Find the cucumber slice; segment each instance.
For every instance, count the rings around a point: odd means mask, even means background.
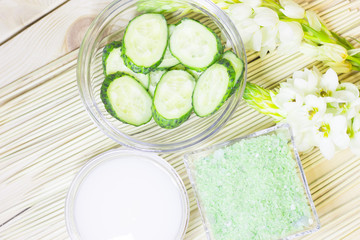
[[[160,127],[169,129],[177,127],[188,119],[192,112],[192,96],[195,85],[195,80],[193,76],[186,71],[182,70],[172,70],[165,73],[162,77],[156,88],[152,106],[153,110],[153,116],[155,121]]]
[[[158,69],[164,69],[164,70],[168,68],[172,67],[180,63],[178,59],[174,57],[171,53],[169,45],[168,45],[163,59],[161,63],[158,67]],[[176,26],[177,25],[172,24],[170,25],[168,25],[169,36],[171,36]]]
[[[213,31],[200,23],[192,19],[184,18],[175,28],[173,33],[170,38],[170,48],[171,52],[182,64],[191,69],[198,71],[206,70],[209,66],[218,60],[221,56],[223,52],[223,47],[219,38]]]
[[[101,88],[101,99],[110,115],[123,122],[129,124],[136,126],[142,125],[150,121],[152,117],[152,112],[151,108],[152,104],[152,98],[143,86],[133,77],[127,74],[118,72],[107,76],[104,81]]]
[[[116,41],[109,44],[104,47],[102,59],[103,63],[104,74],[107,75],[113,74],[117,72],[123,72],[128,74],[136,78],[145,88],[149,88],[149,75],[142,74],[140,73],[136,73],[134,72],[126,66],[121,56],[121,49],[122,44],[120,41]]]
[[[156,87],[162,76],[166,71],[167,70],[157,70],[153,72],[150,72],[150,81],[149,88],[148,90],[151,96],[154,96],[154,94]]]
[[[231,51],[229,50],[223,54],[223,58],[229,60],[231,63],[234,69],[236,74],[234,83],[231,94],[233,94],[239,87],[242,80],[243,75],[244,71],[244,64],[242,60],[237,57],[238,56]]]
[[[195,79],[196,81],[202,73],[203,72],[198,72],[194,70],[186,68],[185,66],[181,64],[178,64],[170,68],[170,70],[184,70],[190,73]]]
[[[166,69],[174,66],[180,63],[179,60],[172,55],[170,50],[168,46],[167,49],[165,53],[164,57],[161,63],[158,67],[158,69]]]
[[[231,65],[230,61],[226,59],[221,59],[216,63],[209,67],[199,78],[196,84],[193,95],[193,104],[194,112],[200,117],[205,117],[210,115],[216,112],[223,104],[231,93],[232,89],[235,79],[235,71]]]
[[[161,62],[166,51],[168,43],[168,29],[165,17],[160,14],[147,13],[139,16],[130,21],[124,33],[122,54],[125,64],[135,72],[138,73],[140,72],[146,74],[155,69]]]

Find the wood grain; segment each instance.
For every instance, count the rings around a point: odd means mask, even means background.
[[[39,19],[55,9],[60,5],[68,1],[69,0],[0,0],[0,45],[7,40],[12,37],[19,32]]]
[[[43,239],[69,239],[65,226],[64,207],[67,190],[76,173],[86,161],[103,152],[115,147],[120,147],[96,128],[86,113],[79,97],[75,79],[77,49],[86,28],[94,17],[108,2],[104,1],[72,0],[32,25],[0,47],[0,146],[0,239],[12,240]],[[332,240],[344,239],[351,240],[360,240],[360,159],[347,150],[340,152],[331,160],[325,160],[316,149],[300,156],[322,226],[320,231],[301,239]],[[275,88],[295,71],[315,65],[323,72],[327,69],[320,63],[300,54],[289,56],[270,55],[261,60],[256,53],[248,53],[248,80],[268,88]],[[359,37],[360,27],[359,1],[327,0],[316,0],[312,1],[298,1],[305,7],[318,12],[329,28],[347,36]],[[222,131],[205,144],[210,144],[235,138],[274,125],[271,119],[249,108],[243,102]],[[205,239],[205,235],[194,195],[182,159],[183,152],[168,154],[161,154],[176,170],[183,180],[189,195],[191,215],[185,240]],[[351,82],[360,86],[360,72],[340,75],[341,81]]]
[[[3,140],[0,144],[0,202],[0,222],[11,218],[24,209],[29,209],[0,228],[0,239],[68,239],[64,218],[64,203],[67,190],[75,174],[85,162],[104,151],[119,146],[107,137],[96,128],[82,108],[74,80],[76,61],[72,60],[75,53],[70,53],[68,67],[63,67],[63,62],[67,56],[54,62],[49,68],[45,66],[33,74],[39,78],[34,77],[28,82],[42,82],[37,87],[28,89],[21,94],[9,99],[0,107],[0,111],[10,113],[0,117],[1,128],[0,136]],[[323,159],[317,149],[301,156],[305,171],[322,226],[320,231],[303,239],[316,239],[337,240],[347,235],[349,240],[355,234],[360,222],[357,217],[360,213],[360,160],[348,151],[339,152],[331,161]],[[299,68],[312,66],[312,60],[299,55],[289,59],[272,55],[262,60],[256,59],[249,63],[249,80],[270,86],[276,86],[279,81],[287,77],[288,73],[278,73],[279,64],[291,72]],[[243,103],[223,130],[206,144],[210,144],[235,138],[273,125],[272,120],[247,107]],[[182,160],[183,151],[171,154],[161,154],[177,171],[182,178],[189,193],[191,214],[188,231],[185,239],[206,239],[196,202]],[[340,79],[359,84],[360,72],[346,75],[342,75]],[[55,76],[47,73],[57,66],[61,69]],[[16,83],[8,86],[16,89]],[[320,63],[316,66],[325,71]]]
[[[0,88],[48,63],[62,56],[79,47],[81,41],[87,29],[91,22],[95,17],[105,6],[111,2],[110,0],[73,0],[63,5],[31,26],[27,28],[9,41],[0,46],[0,63],[7,66],[0,71]]]

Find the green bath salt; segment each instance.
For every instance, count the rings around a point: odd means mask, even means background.
[[[261,239],[268,240],[281,238],[302,230],[312,224],[311,211],[301,182],[296,171],[296,163],[293,159],[286,139],[276,135],[266,135],[253,138],[245,139],[217,150],[208,156],[193,161],[193,173],[204,216],[209,225],[210,230],[215,240],[234,240]]]

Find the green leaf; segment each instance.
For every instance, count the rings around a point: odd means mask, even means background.
[[[339,44],[346,48],[347,50],[352,49],[354,48],[351,43],[347,41],[344,37],[339,36],[339,35],[332,31],[330,31],[332,35],[338,43]]]
[[[316,43],[337,43],[332,39],[331,39],[329,35],[323,30],[319,31],[317,31],[311,27],[306,24],[302,23],[301,25],[302,25],[304,32],[304,37],[308,39],[314,41],[314,39]]]

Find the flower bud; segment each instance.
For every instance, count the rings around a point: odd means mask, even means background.
[[[301,25],[297,22],[286,22],[280,21],[279,26],[279,34],[280,44],[278,50],[279,54],[288,54],[293,53],[299,50],[304,34]]]
[[[320,50],[319,54],[320,60],[327,61],[341,62],[345,61],[348,55],[347,52],[347,50],[343,47],[337,44],[325,43],[324,45],[320,46]]]
[[[264,7],[260,7],[258,8],[254,8],[255,14],[255,15],[254,19],[257,24],[261,26],[274,26],[279,22],[279,18],[276,12],[269,8]]]
[[[346,61],[342,62],[328,62],[324,65],[326,65],[333,69],[335,72],[340,73],[346,73],[351,72],[352,68],[352,64]]]
[[[279,10],[285,15],[290,18],[301,19],[304,17],[305,10],[299,5],[293,1],[291,0],[280,0],[280,3],[281,5],[284,9]]]
[[[306,16],[310,25],[310,27],[316,30],[316,31],[320,31],[322,27],[321,22],[316,13],[312,11],[306,11]]]

